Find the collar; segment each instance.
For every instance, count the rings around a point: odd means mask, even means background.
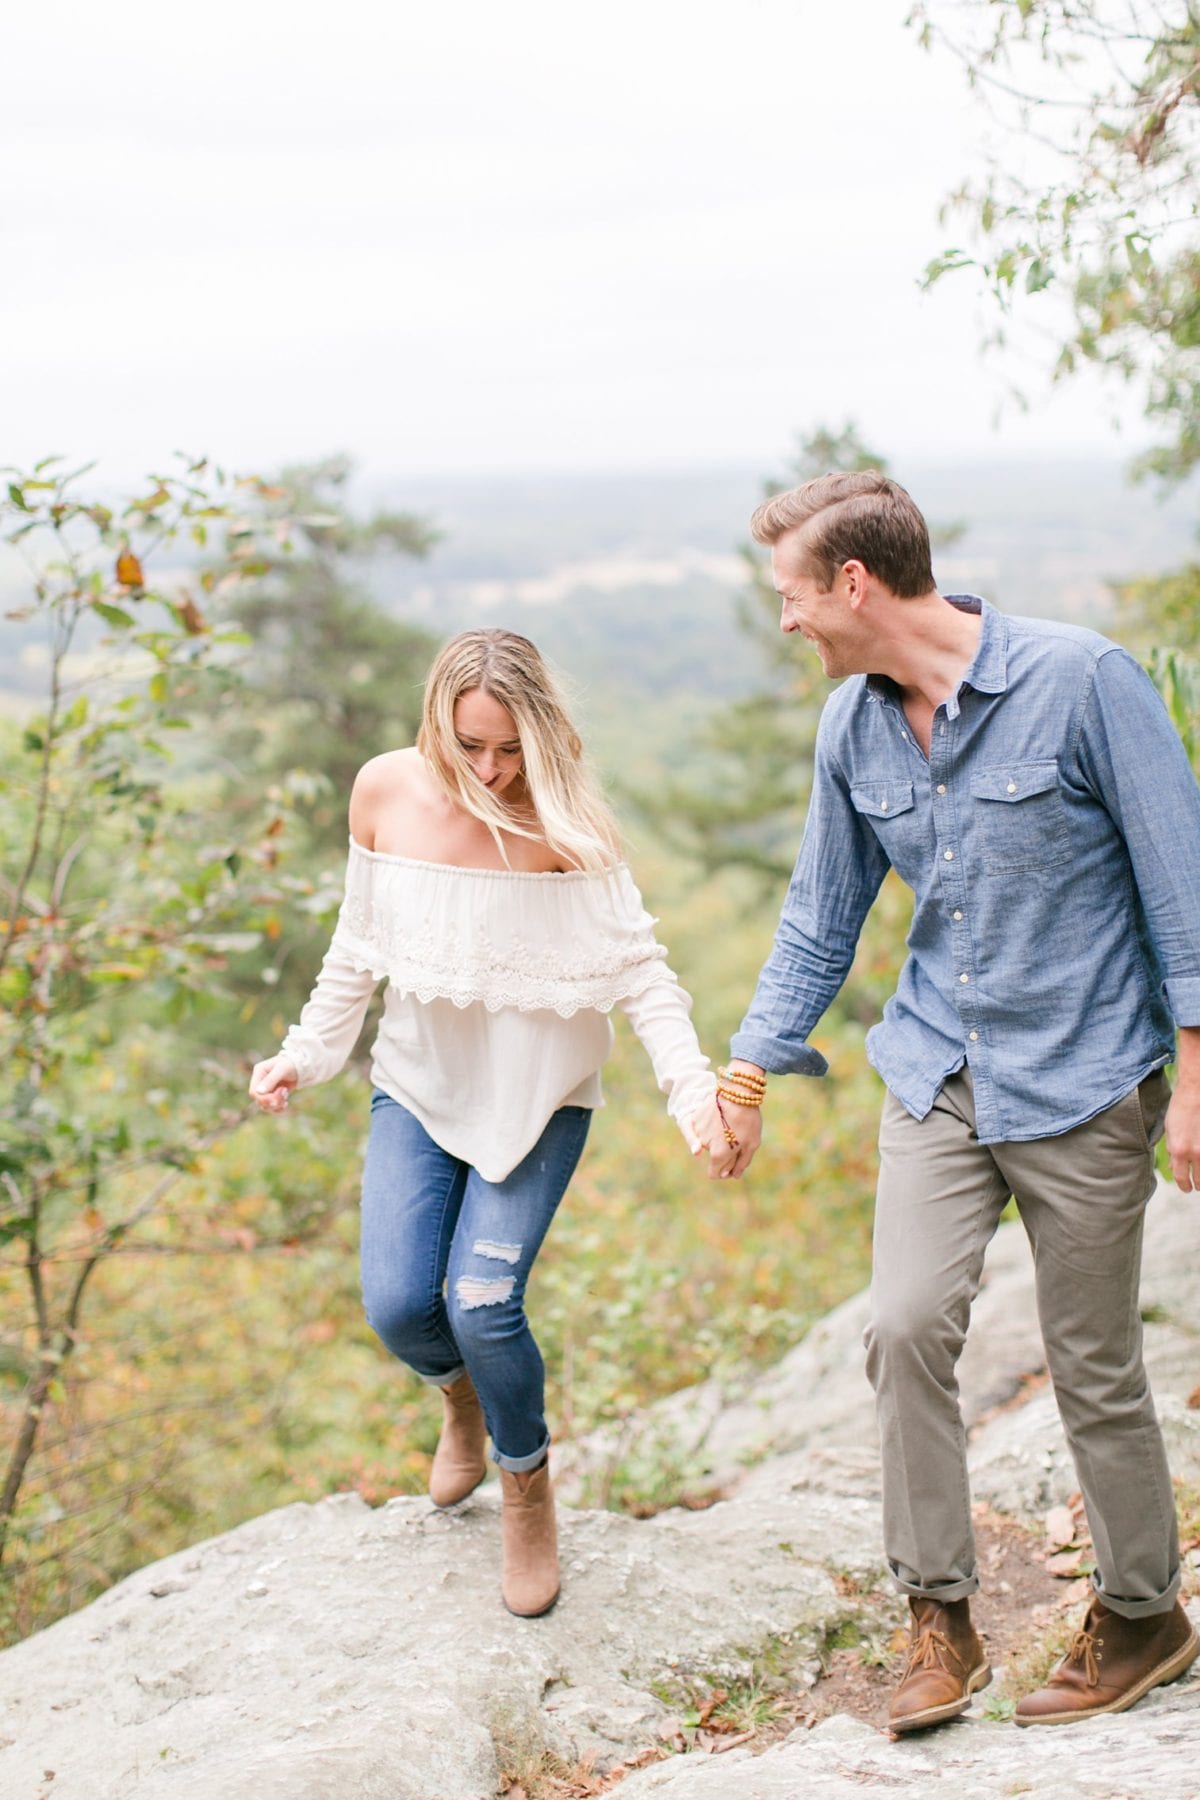
[[[965,686],[982,693],[1001,693],[1007,688],[1008,627],[1005,615],[979,596],[971,594],[947,594],[942,597],[960,610],[982,615],[982,630],[975,656],[962,677],[959,690],[944,701],[947,717],[955,718],[959,711],[959,695]],[[866,678],[866,697],[878,701],[895,698],[898,689],[890,677],[872,674]]]

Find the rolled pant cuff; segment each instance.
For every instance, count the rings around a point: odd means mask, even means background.
[[[419,1378],[428,1385],[444,1388],[452,1384],[467,1372],[465,1364],[460,1364],[457,1368],[445,1374],[431,1375],[422,1374],[418,1371]]]
[[[957,1581],[933,1586],[925,1586],[909,1582],[902,1578],[892,1565],[891,1570],[895,1585],[900,1592],[914,1598],[924,1598],[936,1601],[952,1602],[972,1595],[978,1591],[979,1579],[976,1573]]]
[[[1108,1595],[1094,1576],[1092,1584],[1093,1589],[1105,1609],[1120,1616],[1133,1619],[1164,1614],[1172,1610],[1180,1592],[1181,1576],[1178,1570],[1163,1595],[1144,1600],[1131,1600]]]
[[[523,1457],[510,1457],[493,1446],[492,1459],[500,1468],[513,1473],[523,1473],[535,1468],[547,1457],[551,1441],[548,1436],[542,1446],[535,1452]]]

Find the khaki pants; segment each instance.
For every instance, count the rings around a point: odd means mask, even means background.
[[[1011,1194],[1033,1249],[1039,1317],[1055,1394],[1085,1503],[1096,1555],[1095,1588],[1112,1611],[1131,1617],[1168,1611],[1179,1589],[1179,1553],[1173,1491],[1142,1356],[1139,1286],[1144,1207],[1154,1187],[1152,1146],[1161,1133],[1170,1087],[1160,1071],[1099,1116],[1059,1136],[1024,1143],[980,1144],[975,1136],[972,1086],[965,1068],[947,1081],[928,1116],[918,1123],[887,1093],[881,1122],[871,1319],[865,1337],[881,1432],[885,1549],[901,1592],[954,1600],[978,1588],[969,1502],[965,1436],[955,1374],[988,1243]]]

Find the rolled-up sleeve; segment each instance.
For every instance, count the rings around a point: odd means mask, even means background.
[[[888,870],[888,862],[868,822],[854,808],[847,779],[829,743],[827,707],[817,739],[813,788],[804,834],[769,957],[760,974],[751,1006],[731,1043],[732,1055],[775,1073],[826,1074],[826,1058],[807,1043],[808,1035],[836,996],[850,971],[862,925]]]
[[[1200,788],[1161,698],[1147,674],[1129,654],[1115,646],[1098,658],[1080,729],[1079,762],[1085,778],[1118,827],[1125,842],[1147,930],[1162,971],[1165,999],[1177,1027],[1200,1027]]]

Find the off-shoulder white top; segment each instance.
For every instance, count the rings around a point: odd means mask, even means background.
[[[435,1142],[492,1181],[502,1180],[534,1146],[556,1108],[568,1104],[595,1107],[604,1103],[598,1073],[612,1045],[611,1009],[624,1010],[648,1053],[671,1114],[692,1144],[691,1119],[711,1097],[716,1083],[690,1024],[691,1000],[670,969],[627,865],[602,873],[540,873],[455,867],[370,851],[351,838],[344,896],[332,942],[309,1000],[282,1044],[304,1087],[329,1079],[343,1067],[356,1041],[376,982],[387,979],[383,1016],[373,1049],[371,1074],[374,1084],[412,1111]]]

